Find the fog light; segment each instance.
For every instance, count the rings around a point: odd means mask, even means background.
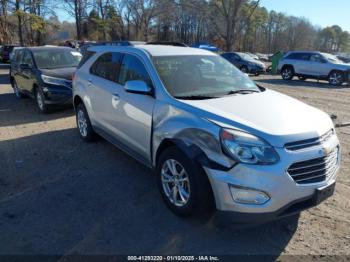
[[[247,204],[261,205],[266,203],[266,202],[270,200],[270,198],[266,193],[252,189],[239,187],[234,186],[230,185],[229,187],[234,201],[238,203]]]

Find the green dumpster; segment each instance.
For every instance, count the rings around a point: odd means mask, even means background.
[[[271,58],[272,63],[271,68],[271,73],[273,74],[277,74],[277,69],[279,61],[281,60],[284,54],[282,51],[279,51],[275,53]]]

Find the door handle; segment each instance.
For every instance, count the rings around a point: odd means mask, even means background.
[[[117,109],[119,102],[119,100],[120,98],[118,94],[113,94],[112,99],[112,106],[116,109]]]

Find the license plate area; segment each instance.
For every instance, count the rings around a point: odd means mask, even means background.
[[[336,183],[335,182],[330,185],[325,187],[316,189],[315,195],[314,198],[315,204],[317,205],[319,204],[334,194],[335,186]]]

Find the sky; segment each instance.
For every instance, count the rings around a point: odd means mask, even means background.
[[[287,14],[299,17],[304,17],[308,19],[314,25],[322,27],[331,26],[336,24],[342,27],[342,29],[350,32],[350,0],[261,0],[261,6],[265,7],[269,10],[273,10]]]
[[[314,25],[322,27],[331,26],[336,24],[342,27],[342,29],[350,32],[350,0],[262,0],[260,5],[266,7],[269,11],[273,10],[284,13],[288,15],[307,18]],[[73,22],[73,18],[67,15],[64,11],[60,10],[56,10],[60,20],[67,20]]]

